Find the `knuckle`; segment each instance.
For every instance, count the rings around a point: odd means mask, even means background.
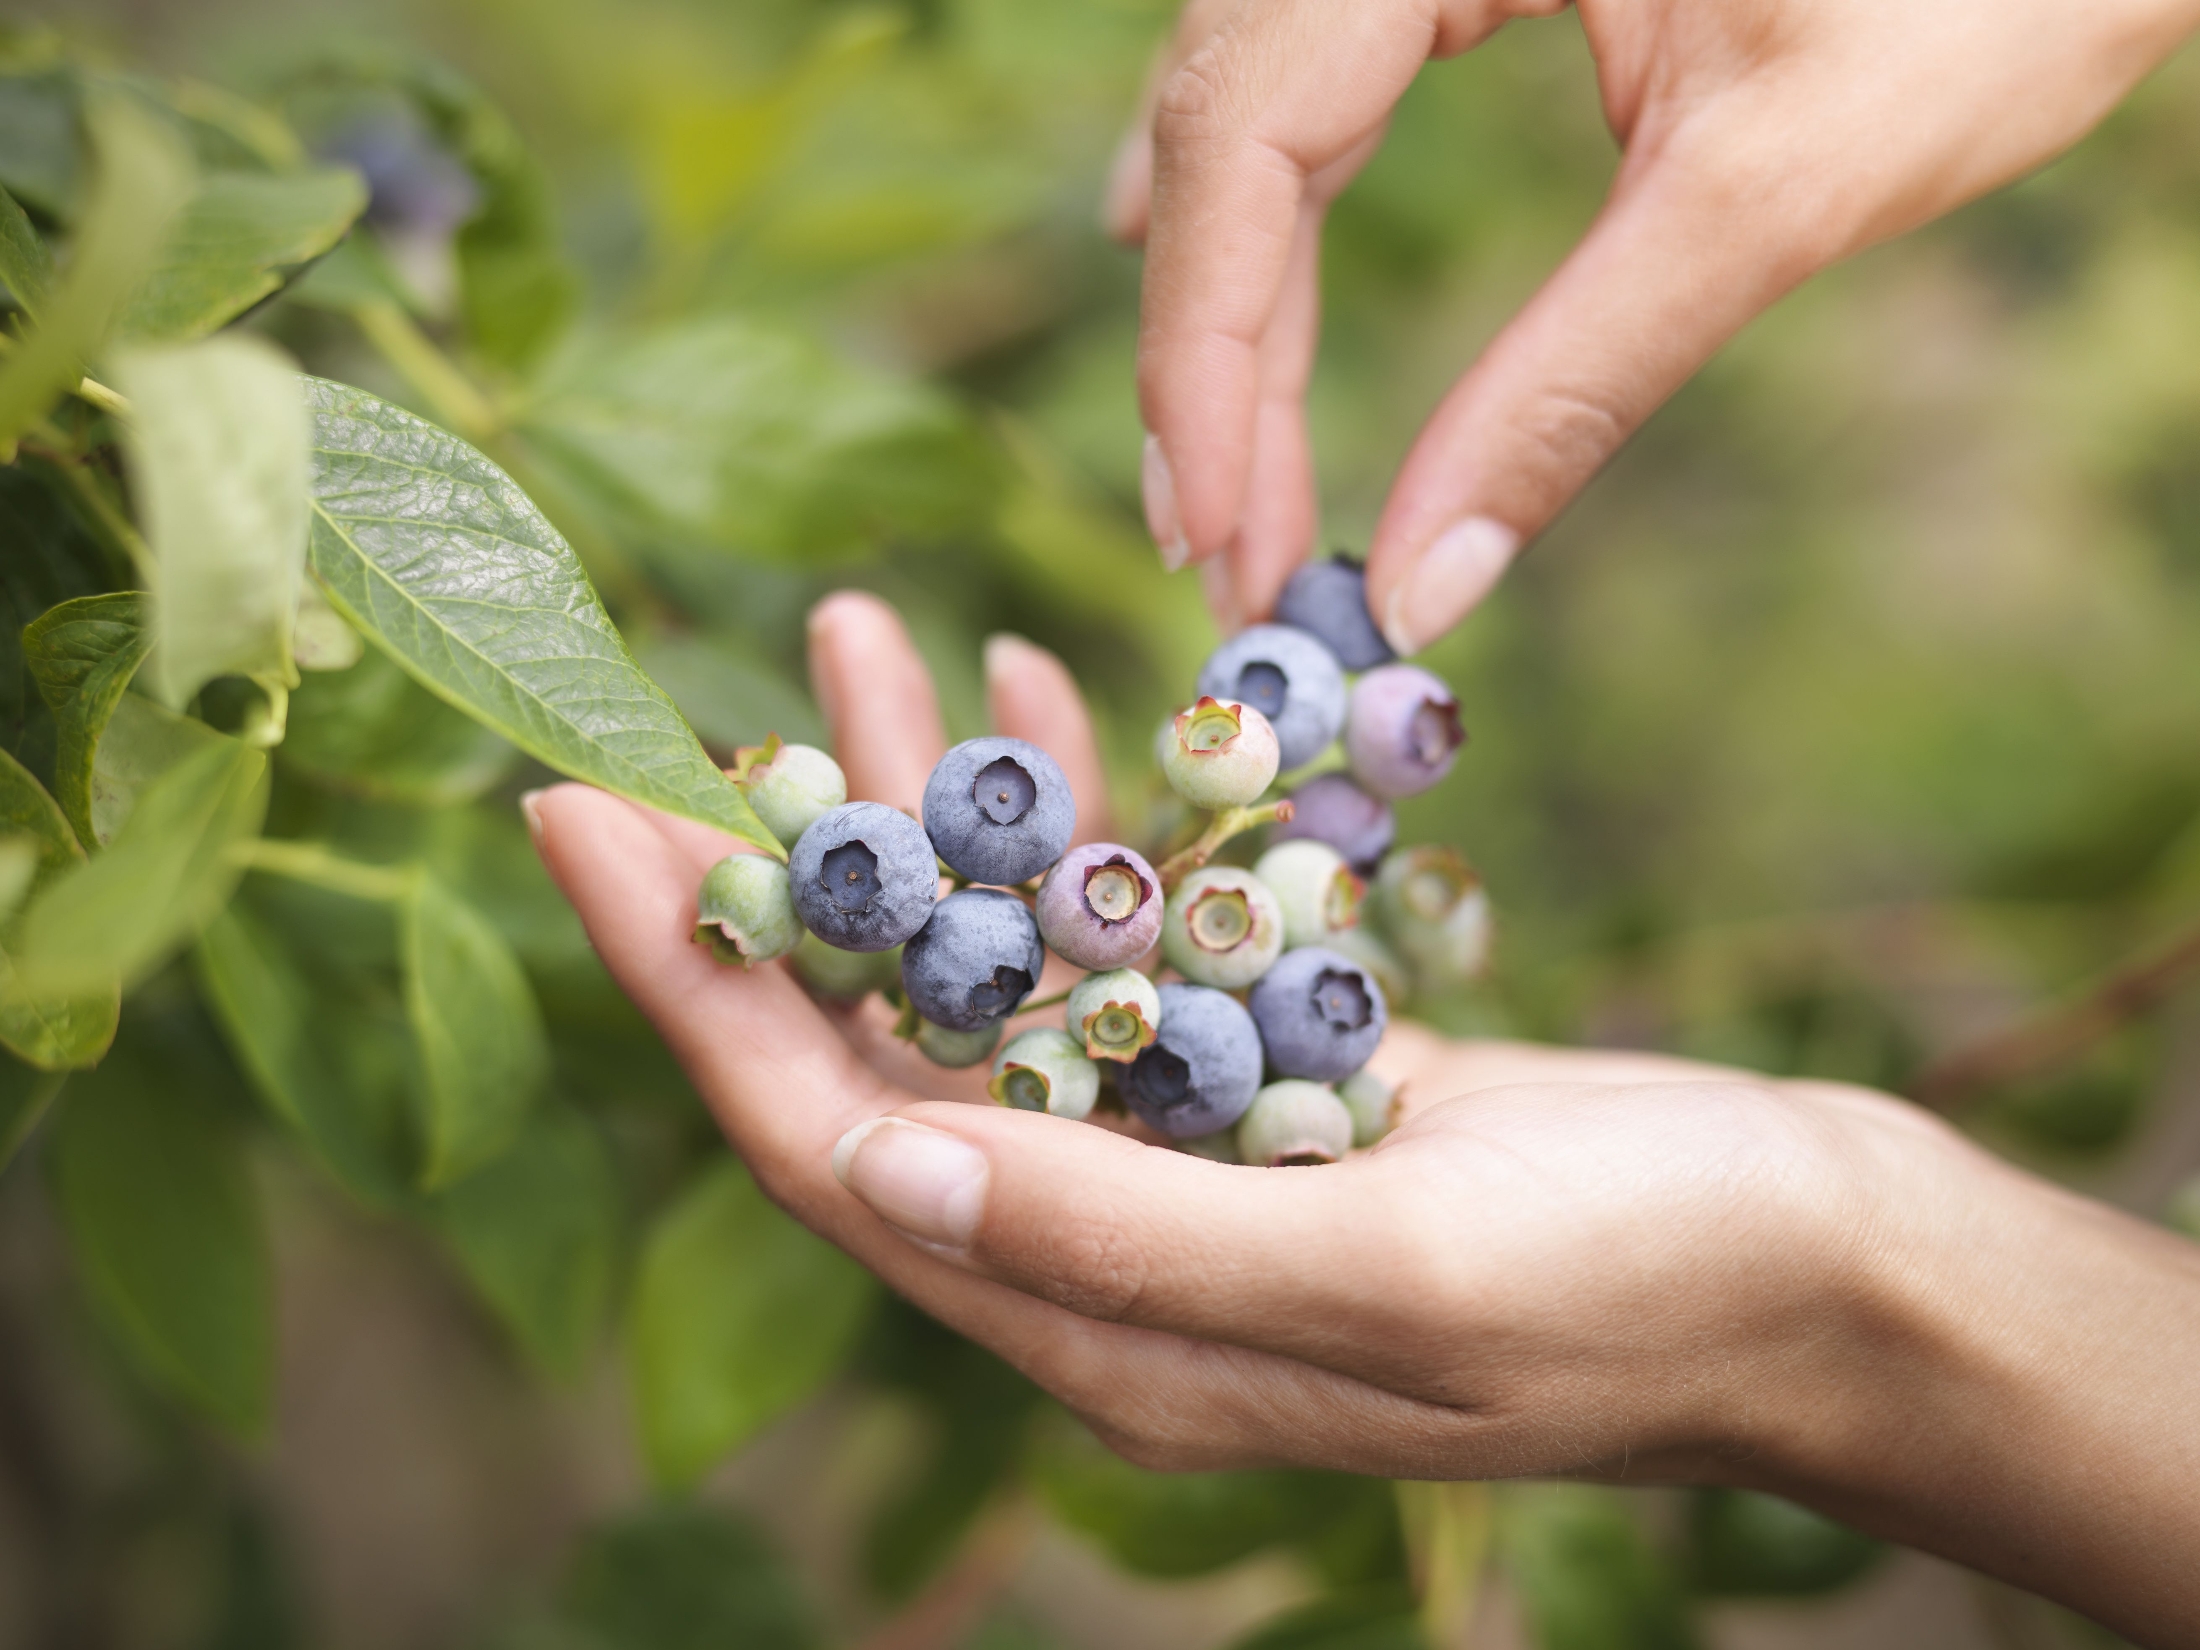
[[[1227,135],[1237,124],[1232,93],[1217,51],[1210,44],[1186,60],[1163,82],[1155,103],[1153,134],[1157,152],[1210,142]]]

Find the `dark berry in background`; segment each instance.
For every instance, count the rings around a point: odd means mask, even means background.
[[[1305,630],[1321,640],[1348,671],[1363,671],[1392,661],[1396,656],[1383,637],[1367,605],[1363,562],[1341,554],[1328,561],[1306,563],[1291,576],[1278,600],[1274,616],[1276,622]]]
[[[1334,848],[1360,875],[1369,876],[1396,840],[1396,821],[1391,805],[1365,791],[1345,773],[1326,773],[1313,778],[1292,793],[1293,818],[1274,827],[1271,842],[1301,839],[1323,842]]]

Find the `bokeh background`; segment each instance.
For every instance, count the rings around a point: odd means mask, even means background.
[[[2200,60],[2188,52],[2045,173],[1820,278],[1753,327],[1664,410],[1430,665],[1457,685],[1474,741],[1448,783],[1405,809],[1405,838],[1455,842],[1484,873],[1501,921],[1492,977],[1420,1010],[1449,1029],[1652,1046],[1890,1086],[2192,930],[2200,912]],[[570,533],[642,659],[712,746],[820,733],[802,675],[800,613],[837,584],[878,589],[910,620],[957,738],[982,731],[981,640],[1010,628],[1060,651],[1092,696],[1128,815],[1150,808],[1149,733],[1214,640],[1189,578],[1164,579],[1139,525],[1133,359],[1139,263],[1096,231],[1100,180],[1168,8],[1154,0],[914,0],[901,7],[690,0],[75,0],[15,9],[97,63],[229,87],[376,178],[375,232],[423,334],[447,342],[488,393],[498,453]],[[536,874],[509,802],[526,778],[492,746],[360,753],[314,730],[313,683],[301,692],[277,815],[351,843],[429,843],[512,933],[551,1012],[561,1093],[613,1142],[625,1209],[562,1375],[545,1376],[477,1304],[432,1235],[368,1211],[273,1144],[257,1159],[280,1285],[274,1418],[244,1444],[208,1431],[134,1367],[74,1282],[35,1146],[0,1177],[0,1646],[778,1645],[727,1591],[789,1589],[834,1642],[1026,1647],[1219,1646],[1352,1567],[1291,1521],[1294,1495],[1360,1507],[1351,1485],[1216,1481],[1176,1542],[1181,1496],[1108,1474],[999,1366],[877,1302],[846,1372],[706,1474],[697,1504],[654,1500],[619,1335],[652,1210],[714,1150],[693,1097],[603,983]],[[1514,24],[1480,53],[1427,70],[1331,223],[1313,423],[1330,542],[1361,545],[1418,420],[1592,217],[1614,163],[1577,24]],[[1965,1125],[2017,1160],[2157,1219],[2200,1166],[2200,1022],[2173,992],[2057,1065],[1959,1098]],[[459,311],[448,232],[481,205],[478,178],[375,78],[430,60],[477,85],[539,164],[575,321],[500,342]],[[1931,1561],[1897,1552],[1821,1598],[1704,1604],[1694,1630],[1715,1646],[2089,1643],[2072,1623]],[[447,415],[327,294],[255,318],[313,369]],[[1502,1579],[1484,1595],[1477,1645],[1675,1643],[1617,1626],[1537,1627]],[[976,1601],[949,1631],[895,1612],[938,1561],[944,1531]],[[1663,1549],[1702,1515],[1677,1494],[1621,1498]],[[244,1088],[216,1042],[184,1037],[221,1083]]]

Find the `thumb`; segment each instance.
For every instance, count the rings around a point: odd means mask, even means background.
[[[1605,209],[1578,247],[1444,398],[1406,459],[1369,548],[1368,604],[1395,650],[1410,655],[1448,630],[1487,595],[1523,545],[1550,523],[1651,413],[1747,322],[1843,249],[1838,227],[1798,210],[1798,189],[1752,145],[1677,136],[1654,156],[1633,152]]]

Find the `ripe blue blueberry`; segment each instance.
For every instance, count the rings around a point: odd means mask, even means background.
[[[849,951],[884,951],[905,941],[924,925],[934,906],[939,879],[931,842],[918,822],[882,803],[860,802],[839,805],[820,816],[793,845],[789,866],[795,908],[807,929],[830,944]]]
[[[1197,682],[1197,694],[1249,705],[1261,711],[1275,730],[1281,767],[1287,771],[1314,759],[1344,727],[1347,699],[1344,677],[1336,656],[1316,637],[1288,625],[1266,624],[1250,627],[1219,647],[1202,668]]]
[[[1260,1036],[1248,1011],[1225,992],[1199,986],[1170,983],[1159,987],[1161,1018],[1156,1041],[1118,1075],[1118,1088],[1126,1104],[1139,1117],[1162,1132],[1179,1139],[1212,1134],[1233,1125],[1242,1116],[1260,1086],[1262,1055]]]
[[[1390,662],[1396,657],[1374,621],[1366,601],[1364,563],[1341,552],[1328,561],[1303,564],[1288,580],[1276,604],[1275,621],[1305,630],[1324,642],[1348,671],[1362,671]]]
[[[1247,1003],[1264,1045],[1269,1066],[1284,1076],[1330,1083],[1348,1077],[1370,1059],[1386,1027],[1387,1011],[1382,990],[1368,970],[1327,947],[1311,946],[1285,953],[1252,989]]]
[[[1395,663],[1367,672],[1353,685],[1345,731],[1345,747],[1352,774],[1364,789],[1386,799],[1400,799],[1424,792],[1445,776],[1466,736],[1460,722],[1458,702],[1443,681],[1416,666]]]
[[[1037,925],[1028,907],[1013,894],[987,887],[955,891],[935,906],[929,920],[905,945],[901,977],[910,1001],[921,1016],[953,1031],[974,1031],[1007,1018],[1033,989],[1043,965],[1044,951]]]
[[[1036,877],[1063,855],[1075,825],[1075,808],[1065,776],[1050,756],[1027,741],[990,736],[958,744],[942,758],[927,781],[923,801],[923,820],[940,860],[972,882],[1010,887]]]
[[[1329,843],[1362,876],[1369,876],[1396,839],[1396,821],[1391,805],[1368,793],[1342,772],[1317,775],[1292,793],[1293,817],[1275,827],[1271,842],[1305,839]]]
[[[1354,1142],[1354,1121],[1349,1109],[1332,1090],[1316,1082],[1287,1079],[1263,1086],[1238,1126],[1236,1139],[1240,1161],[1251,1166],[1276,1167],[1338,1162]]]

